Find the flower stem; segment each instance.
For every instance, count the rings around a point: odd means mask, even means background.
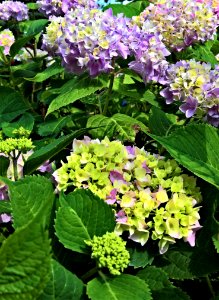
[[[83,281],[86,280],[92,276],[98,271],[98,267],[96,266],[94,267],[87,272],[83,275],[82,276],[81,278]]]
[[[215,297],[215,293],[212,285],[210,279],[208,275],[205,276],[209,290],[210,291],[212,296],[213,296],[214,299]]]
[[[108,92],[106,100],[103,111],[103,115],[106,115],[110,100],[110,97],[112,92],[114,81],[115,75],[114,71],[112,72],[111,72],[110,76],[110,80],[109,85]],[[113,62],[113,66],[114,68],[114,64]]]
[[[17,163],[17,158],[15,153],[15,149],[13,152],[12,160],[14,177],[14,181],[17,181],[18,180],[18,176]]]

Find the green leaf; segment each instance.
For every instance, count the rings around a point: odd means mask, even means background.
[[[15,137],[15,135],[13,133],[14,130],[20,128],[18,127],[22,127],[26,129],[27,130],[32,131],[33,129],[34,124],[34,120],[33,116],[29,113],[24,113],[20,119],[16,122],[10,123],[6,122],[2,123],[2,129],[4,134],[9,137]]]
[[[176,287],[173,286],[173,287],[164,288],[160,290],[155,291],[152,293],[153,297],[153,300],[168,300],[172,299],[177,300],[191,300],[191,298],[183,291],[180,288]]]
[[[169,287],[172,285],[168,278],[168,276],[161,268],[157,268],[154,266],[149,266],[142,270],[137,273],[137,276],[146,282],[150,288],[152,292],[158,290]]]
[[[11,210],[11,205],[10,201],[6,200],[1,200],[0,203],[0,214],[3,213],[11,213],[12,209]]]
[[[171,129],[177,122],[177,117],[174,115],[169,114],[165,113],[160,109],[156,107],[152,107],[150,112],[149,123],[149,127],[152,133],[159,136],[167,136]]]
[[[138,16],[150,3],[150,2],[146,0],[142,1],[136,1],[128,3],[127,6],[134,8],[137,10],[138,10]]]
[[[21,95],[21,94],[10,88],[4,87],[0,87],[1,102],[0,109],[0,127],[2,122],[9,122],[11,121],[18,116],[24,113],[28,108],[25,104],[24,100]]]
[[[67,248],[77,252],[86,253],[88,252],[88,249],[84,242],[84,240],[92,239],[94,235],[101,236],[107,232],[113,231],[115,227],[115,219],[114,214],[110,206],[108,205],[101,199],[90,191],[89,190],[79,189],[65,196],[65,200],[61,199],[60,198],[62,207],[58,210],[55,224],[56,234],[63,245]]]
[[[88,96],[101,89],[107,86],[107,82],[104,81],[99,78],[92,79],[90,78],[83,78],[85,79],[75,80],[73,85],[71,86],[69,90],[61,94],[53,100],[48,109],[47,114],[48,115],[53,112],[64,106],[71,104],[80,99],[84,97]]]
[[[136,133],[140,130],[146,131],[147,127],[141,122],[129,116],[122,114],[116,114],[111,117],[107,117],[102,115],[96,115],[89,118],[87,123],[87,127],[96,128],[91,130],[90,131],[93,137],[97,138],[102,139],[106,136],[107,136],[111,139],[120,139],[124,141],[132,141],[132,143],[135,139]]]
[[[64,69],[60,64],[60,62],[55,62],[43,71],[42,72],[37,74],[34,78],[26,78],[26,80],[37,82],[42,82],[53,76],[63,72],[64,70]]]
[[[7,177],[7,171],[10,164],[9,158],[8,158],[4,156],[0,156],[0,176]]]
[[[219,252],[219,234],[215,235],[212,237],[213,243],[218,254]]]
[[[110,4],[108,5],[103,9],[106,10],[110,8],[113,10],[113,14],[116,15],[122,13],[127,17],[130,18],[139,14],[139,10],[135,9],[137,8],[127,6],[122,4]]]
[[[32,3],[27,3],[27,6],[29,10],[37,10],[39,7],[39,5],[35,3],[31,2]]]
[[[139,245],[133,246],[132,244],[132,247],[128,248],[128,250],[130,254],[130,261],[129,266],[133,266],[135,268],[145,267],[153,262],[153,256],[149,253],[150,252],[141,246],[137,246]]]
[[[82,281],[75,275],[66,269],[56,261],[54,259],[52,262],[52,270],[51,274],[52,274],[51,278],[43,292],[38,299],[39,300],[78,300],[82,299],[83,292],[84,288],[84,285]]]
[[[172,134],[166,137],[162,137],[146,133],[164,146],[167,150],[177,161],[196,175],[202,178],[217,187],[219,187],[219,166],[218,162],[219,152],[219,147],[214,146],[219,144],[219,140],[218,129],[206,124],[198,124],[194,125],[192,124],[174,131]]]
[[[54,120],[46,121],[45,122],[40,124],[38,130],[38,132],[40,136],[44,136],[53,135],[59,133],[62,129],[62,128],[66,126],[66,124],[72,119],[68,116],[60,118]]]
[[[135,276],[123,274],[119,276],[114,277],[110,277],[106,276],[101,273],[101,277],[96,278],[90,281],[87,285],[87,294],[91,300],[134,300],[150,300],[152,299],[149,287],[144,281]]]
[[[152,106],[159,107],[159,102],[156,101],[156,97],[153,92],[149,91],[151,90],[146,90],[142,96],[140,100],[140,101],[144,103],[145,102],[151,104]]]
[[[27,160],[25,163],[23,171],[25,175],[29,175],[31,174],[40,166],[47,160],[52,158],[66,147],[72,142],[74,138],[77,138],[84,134],[87,130],[85,129],[81,129],[79,130],[74,132],[66,136],[61,137],[47,145],[34,152]]]
[[[214,67],[218,62],[211,50],[211,49],[213,45],[214,41],[208,41],[203,45],[198,44],[194,46],[193,45],[192,52],[192,58],[194,58],[197,60],[209,63]]]
[[[47,208],[43,217],[48,219],[50,215],[54,200],[54,196],[53,187],[51,181],[45,177],[41,176],[26,176],[26,177],[9,185],[10,195],[11,204],[13,213],[13,226],[16,228],[23,226],[35,217],[43,207],[47,207]]]
[[[44,231],[39,216],[26,226],[18,229],[4,241],[0,250],[0,300],[31,300],[36,299],[42,292],[45,287],[50,276],[51,261],[50,252],[50,244],[47,232]]]

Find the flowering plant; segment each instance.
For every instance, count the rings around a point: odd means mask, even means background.
[[[97,300],[109,299],[128,300],[197,299],[197,288],[204,299],[218,300],[219,248],[219,225],[218,221],[219,193],[219,147],[219,74],[218,1],[208,0],[173,0],[129,1],[61,0],[9,1],[0,2],[0,258],[0,299],[19,299],[42,300],[55,299],[78,300],[86,299]]]

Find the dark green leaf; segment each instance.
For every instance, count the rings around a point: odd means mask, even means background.
[[[129,266],[133,266],[135,268],[144,267],[152,263],[153,261],[153,257],[146,249],[141,246],[133,246],[130,248],[128,248],[128,250],[130,254],[130,261]]]
[[[66,126],[66,125],[71,119],[68,115],[67,117],[63,117],[58,119],[47,121],[44,122],[39,125],[38,132],[40,136],[46,136],[55,134],[59,133],[62,129],[62,128]]]
[[[167,287],[169,288],[164,288],[160,290],[155,291],[152,293],[153,297],[153,300],[168,300],[172,299],[177,300],[191,300],[191,298],[183,291],[180,288],[176,287]]]
[[[24,166],[24,170],[23,170],[25,175],[28,175],[32,173],[47,160],[52,158],[66,147],[72,142],[74,138],[77,138],[84,134],[87,130],[83,129],[76,131],[71,134],[64,136],[45,146],[34,152],[27,160]]]
[[[52,262],[52,270],[51,274],[52,274],[51,278],[43,292],[43,294],[37,299],[40,300],[78,300],[82,299],[83,292],[84,286],[83,282],[75,275],[66,269],[64,267],[54,260]]]
[[[107,232],[113,231],[115,226],[115,219],[114,214],[110,206],[97,196],[93,194],[88,190],[80,189],[82,190],[77,190],[69,194],[65,197],[65,200],[61,200],[62,207],[58,211],[55,225],[56,233],[59,239],[65,247],[77,252],[85,253],[89,251],[84,242],[84,240],[91,239],[94,235],[101,236]]]
[[[35,217],[43,207],[47,207],[47,214],[45,210],[44,217],[48,219],[50,215],[54,200],[54,195],[52,183],[46,178],[42,176],[26,176],[25,178],[15,182],[9,186],[11,203],[13,214],[13,226],[16,228],[23,226]]]
[[[9,137],[15,137],[15,135],[13,133],[14,130],[19,128],[22,127],[26,129],[27,130],[32,131],[34,123],[34,119],[32,115],[28,113],[24,113],[20,119],[16,122],[10,123],[6,122],[2,124],[2,129],[4,134]]]
[[[88,283],[87,288],[87,294],[91,300],[150,300],[152,299],[149,287],[144,281],[135,276],[123,274],[119,276],[113,277],[108,277],[102,274],[102,276],[94,279]]]
[[[47,68],[42,72],[37,74],[34,78],[25,78],[28,80],[36,82],[42,82],[53,76],[58,74],[64,71],[64,69],[60,64],[60,62],[55,62]]]
[[[10,201],[6,200],[1,200],[0,203],[0,213],[11,213],[12,209],[11,210],[11,205]]]
[[[10,164],[9,158],[8,158],[4,156],[0,156],[0,176],[6,177],[7,175],[7,171]]]

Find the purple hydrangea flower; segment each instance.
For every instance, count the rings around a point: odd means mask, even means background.
[[[150,4],[139,16],[135,18],[136,23],[141,24],[147,20],[152,22],[157,27],[157,31],[163,36],[165,45],[172,50],[180,51],[185,48],[198,41],[206,41],[210,39],[214,39],[218,25],[218,19],[210,2],[204,3],[200,3],[196,1],[184,0],[157,0],[154,4]],[[154,32],[153,26],[150,30]]]
[[[18,21],[27,20],[28,18],[28,9],[27,5],[19,1],[5,1],[1,3],[0,4],[0,20],[7,21],[10,19],[14,19]]]
[[[97,8],[97,5],[95,1],[93,0],[38,0],[37,2],[39,5],[39,11],[43,13],[46,16],[62,16],[70,10],[73,10],[80,7],[86,7],[91,9],[93,8]]]

